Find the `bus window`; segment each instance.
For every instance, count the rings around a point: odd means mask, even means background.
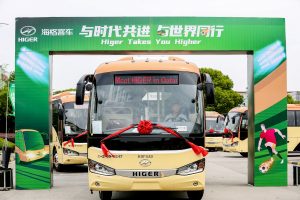
[[[296,126],[295,117],[295,111],[288,111],[287,114],[288,122],[288,126]]]
[[[300,126],[300,111],[295,111],[296,113],[296,126]]]
[[[159,123],[169,127],[175,127],[179,126],[184,127],[184,133],[199,132],[203,125],[200,121],[202,111],[195,110],[197,109],[203,109],[201,104],[196,107],[193,103],[188,104],[185,102],[191,102],[197,96],[196,91],[196,84],[164,85],[117,85],[105,83],[103,84],[99,81],[97,87],[97,91],[98,101],[102,102],[98,107],[97,111],[91,120],[101,121],[103,133],[108,134],[112,133],[116,130],[127,126],[133,123],[137,123],[141,120],[150,120],[156,123]],[[167,116],[172,115],[175,109],[173,109],[175,104],[180,106],[180,113],[178,119],[184,119],[182,120],[166,120]],[[190,109],[190,105],[194,107],[194,110]],[[198,97],[202,100],[202,96],[198,95]],[[161,132],[158,129],[154,131]]]
[[[24,135],[24,139],[26,146],[26,150],[39,150],[44,148],[44,142],[42,137],[40,133],[38,132],[31,131],[27,131],[23,133]]]
[[[225,120],[226,127],[232,131],[233,132],[237,132],[238,130],[240,121],[241,113],[233,112],[229,112]]]

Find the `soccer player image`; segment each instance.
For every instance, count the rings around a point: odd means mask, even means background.
[[[261,144],[263,139],[265,139],[265,146],[268,150],[271,158],[270,159],[273,163],[273,156],[274,154],[278,156],[281,160],[281,162],[279,163],[283,164],[284,162],[284,160],[278,151],[276,151],[276,143],[277,145],[276,137],[275,133],[278,133],[279,137],[280,135],[283,140],[284,138],[285,140],[286,136],[282,134],[280,130],[276,129],[271,129],[273,128],[267,129],[266,128],[264,124],[261,124],[262,133],[261,131],[260,136],[260,137],[258,145],[258,151],[262,150],[261,149]]]

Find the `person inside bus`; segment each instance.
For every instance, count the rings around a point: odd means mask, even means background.
[[[164,121],[167,122],[186,122],[188,121],[187,117],[182,111],[181,105],[178,103],[174,103],[171,108],[171,110],[172,112],[166,116]]]

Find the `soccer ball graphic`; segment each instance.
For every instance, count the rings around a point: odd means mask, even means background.
[[[259,167],[259,171],[264,174],[268,172],[269,170],[268,166],[264,165],[260,165]]]
[[[270,159],[262,163],[261,164],[259,167],[259,171],[264,174],[268,172],[271,168],[274,162],[274,160],[272,159]]]

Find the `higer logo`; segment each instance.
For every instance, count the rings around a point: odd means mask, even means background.
[[[31,36],[35,34],[36,33],[36,29],[32,26],[25,26],[20,29],[20,33],[25,36]]]
[[[36,37],[30,37],[33,36],[36,32],[36,28],[32,26],[25,26],[20,29],[20,34],[24,36],[25,37],[20,37],[18,38],[18,42],[37,42],[38,40],[38,38]]]

